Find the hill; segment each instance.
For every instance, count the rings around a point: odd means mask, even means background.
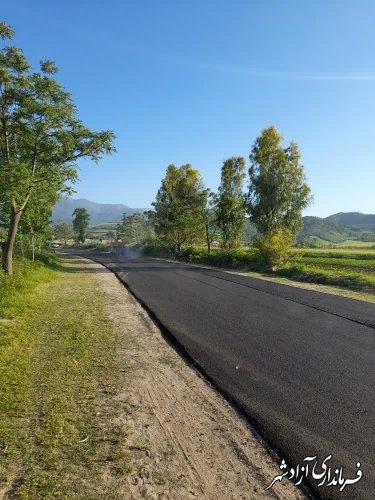
[[[350,212],[348,213],[340,213],[334,214],[325,218],[314,217],[310,216],[304,217],[304,226],[297,236],[297,241],[301,242],[304,240],[310,241],[314,239],[322,240],[329,243],[340,243],[348,239],[360,241],[375,241],[375,214],[364,214],[357,212]]]
[[[322,218],[310,216],[303,217],[304,227],[299,233],[297,237],[298,241],[309,240],[316,238],[329,242],[338,243],[350,238],[351,234],[345,227],[335,223],[333,221]]]
[[[106,204],[96,203],[83,198],[81,199],[66,198],[59,201],[54,207],[52,217],[53,221],[61,220],[68,222],[72,222],[72,214],[75,208],[86,208],[90,215],[90,224],[98,224],[112,222],[119,222],[122,218],[124,212],[129,215],[136,213],[141,213],[147,210],[146,208],[131,208],[122,204]]]
[[[360,226],[370,227],[375,231],[375,214],[365,214],[358,212],[351,212],[345,213],[341,212],[330,216],[325,219],[340,225],[353,226],[353,225]]]

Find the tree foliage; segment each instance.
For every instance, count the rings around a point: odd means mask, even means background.
[[[194,169],[188,164],[178,167],[174,165],[170,165],[167,170],[166,175],[157,194],[156,200],[153,204],[155,209],[153,220],[156,232],[166,243],[175,244],[179,247],[186,242],[193,242],[202,238],[204,233],[204,227],[202,217],[202,209],[206,206],[207,196],[207,191],[204,185],[199,171]]]
[[[300,163],[301,154],[297,144],[292,141],[286,148],[282,147],[283,138],[274,126],[263,130],[254,143],[250,156],[251,166],[249,170],[250,182],[248,198],[250,216],[259,233],[263,234],[278,228],[285,228],[295,233],[303,226],[302,210],[306,208],[310,201],[310,189],[307,185],[303,167]]]
[[[46,242],[52,235],[50,220],[52,212],[52,203],[50,198],[46,197],[42,200],[37,200],[31,197],[24,211],[23,216],[20,220],[18,231],[17,241],[16,243],[22,254],[26,253],[31,254],[32,260],[34,260],[36,250],[41,250],[45,246]]]
[[[68,240],[72,239],[74,236],[73,226],[72,223],[70,223],[63,221],[59,221],[54,224],[53,229],[53,234],[55,239],[64,241],[64,246],[66,246]]]
[[[257,245],[268,265],[272,267],[279,265],[286,259],[287,252],[285,251],[293,242],[298,231],[303,225],[302,212],[308,205],[310,201],[310,189],[307,185],[303,167],[300,163],[301,154],[297,144],[292,141],[285,149],[282,145],[283,138],[274,126],[263,130],[254,143],[250,156],[251,166],[249,170],[250,183],[248,197],[248,208],[251,219],[257,229],[258,234]]]
[[[20,219],[31,199],[41,200],[46,193],[53,197],[68,189],[67,183],[77,181],[77,160],[81,158],[89,158],[97,162],[103,154],[114,152],[113,141],[114,136],[111,131],[94,132],[87,128],[77,117],[77,111],[70,95],[53,77],[58,70],[52,61],[41,61],[39,71],[32,71],[21,49],[5,45],[0,54],[0,206],[10,214],[6,240],[2,245],[2,268],[11,275],[13,247]],[[13,30],[4,23],[0,23],[0,36],[5,40],[12,38]]]
[[[117,227],[117,236],[122,239],[125,245],[132,246],[139,244],[144,243],[152,237],[153,231],[151,223],[149,219],[146,214],[135,214],[128,216],[124,213],[121,223]]]
[[[76,208],[72,215],[74,217],[73,222],[73,228],[75,235],[77,243],[84,243],[86,238],[86,233],[89,223],[90,216],[86,208]]]
[[[261,265],[267,270],[275,270],[282,265],[288,260],[290,248],[294,239],[294,234],[288,229],[275,228],[275,229],[266,232],[257,236],[254,241],[254,245],[259,251]]]
[[[243,185],[245,177],[245,168],[246,166],[245,159],[241,157],[233,157],[224,161],[221,172],[221,183],[218,189],[216,215],[217,213],[217,221],[222,233],[222,245],[224,249],[232,248],[239,246],[246,219],[246,210],[245,199],[243,191]]]
[[[219,238],[220,229],[217,224],[216,201],[216,195],[208,189],[202,194],[202,203],[200,206],[200,216],[202,220],[204,228],[205,233],[205,237],[207,248],[208,253],[211,254],[211,247],[214,240]]]

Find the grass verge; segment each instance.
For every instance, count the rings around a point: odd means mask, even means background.
[[[127,457],[123,452],[124,428],[105,413],[116,394],[119,373],[115,334],[111,323],[104,310],[104,298],[95,278],[88,272],[76,272],[83,264],[72,262],[58,262],[59,272],[47,263],[17,263],[14,280],[1,278],[0,283],[7,292],[5,300],[2,295],[0,314],[0,493],[8,491],[12,497],[26,499],[67,499],[116,498],[116,475],[128,469]]]
[[[57,256],[51,253],[40,256],[34,263],[28,259],[19,257],[14,259],[14,273],[11,277],[7,275],[0,269],[0,318],[6,318],[10,319],[21,313],[30,302],[30,295],[33,289],[37,287],[39,284],[46,283],[57,278],[53,270],[57,263]]]
[[[292,263],[279,269],[276,274],[298,281],[309,283],[314,283],[339,287],[348,288],[352,290],[361,291],[371,294],[375,294],[375,275],[364,272],[357,272],[346,269],[335,268],[331,269],[314,265],[294,264]]]

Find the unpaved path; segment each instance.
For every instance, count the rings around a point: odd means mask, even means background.
[[[118,345],[123,362],[121,388],[115,403],[117,408],[121,408],[116,417],[127,429],[126,449],[130,460],[131,468],[126,481],[119,481],[120,497],[131,499],[139,498],[184,500],[193,498],[218,500],[271,498],[290,499],[304,498],[291,482],[277,483],[270,491],[264,489],[281,470],[255,437],[247,424],[209,384],[175,352],[163,338],[160,331],[139,304],[110,271],[101,266],[87,260],[87,267],[100,272],[95,274],[106,297],[106,311],[113,320],[118,337]]]

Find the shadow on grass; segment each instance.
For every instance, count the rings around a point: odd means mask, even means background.
[[[56,271],[68,273],[104,273],[109,271],[105,268],[97,267],[94,269],[89,267],[86,259],[79,258],[72,255],[67,254],[63,253],[65,254],[56,255],[56,258],[39,259],[49,268]]]

